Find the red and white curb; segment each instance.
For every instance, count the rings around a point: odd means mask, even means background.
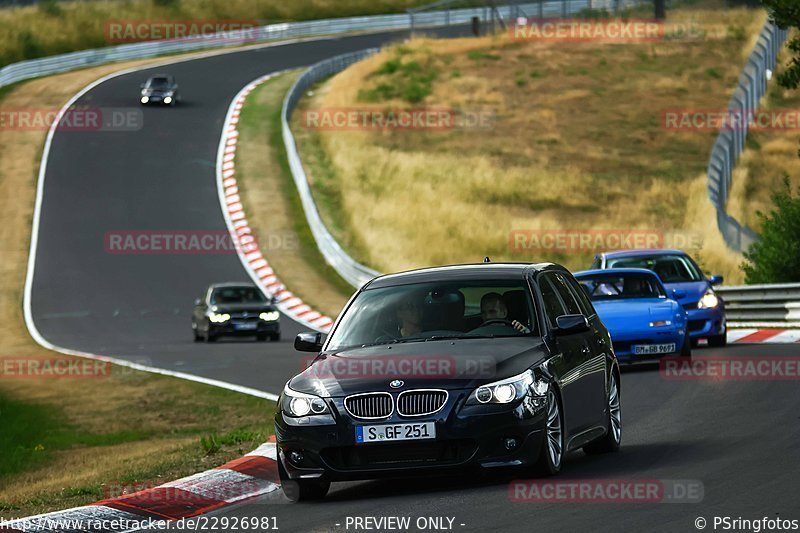
[[[778,344],[795,343],[800,342],[800,329],[759,329],[751,328],[749,329],[729,329],[727,333],[727,338],[729,343],[774,343]]]
[[[77,531],[118,532],[136,531],[148,527],[159,528],[153,522],[165,523],[195,517],[234,503],[261,497],[274,492],[274,501],[282,501],[277,466],[276,446],[273,438],[249,454],[214,469],[149,489],[101,501],[92,505],[44,514],[7,522],[0,522],[0,532],[54,532]]]
[[[283,285],[260,250],[257,240],[252,229],[249,225],[243,208],[235,175],[235,157],[239,134],[237,127],[241,111],[248,96],[255,88],[281,72],[277,72],[260,77],[243,88],[232,101],[225,120],[217,156],[217,179],[218,191],[223,214],[232,237],[237,244],[237,252],[242,263],[253,281],[269,295],[277,299],[277,306],[280,311],[294,320],[318,331],[326,332],[330,330],[334,320],[313,309],[292,293]]]

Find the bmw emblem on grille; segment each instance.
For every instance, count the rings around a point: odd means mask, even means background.
[[[405,383],[401,380],[400,380],[394,379],[396,380],[392,380],[389,385],[393,388],[399,388],[403,386],[404,384]]]

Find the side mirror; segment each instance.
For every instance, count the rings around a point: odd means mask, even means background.
[[[274,305],[278,303],[278,301],[277,297],[274,296],[270,298],[270,302],[273,306]]]
[[[587,318],[581,314],[577,314],[573,315],[563,315],[556,318],[556,327],[555,332],[556,336],[562,336],[585,332],[589,330],[589,324]]]
[[[303,352],[317,352],[321,351],[323,343],[322,333],[317,332],[305,332],[297,334],[294,343],[295,350]]]
[[[724,280],[724,277],[720,275],[712,275],[709,279],[709,283],[713,286],[722,284]]]
[[[194,301],[194,305],[196,306],[200,306],[202,304],[202,300],[200,298],[196,298]]]
[[[678,300],[686,298],[687,295],[685,290],[681,289],[673,289],[672,292],[674,299]]]

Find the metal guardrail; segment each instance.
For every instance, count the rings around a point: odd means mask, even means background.
[[[380,273],[357,262],[348,255],[330,233],[319,215],[289,124],[291,114],[300,99],[308,88],[318,81],[341,71],[356,62],[377,52],[375,48],[338,56],[316,64],[304,72],[296,81],[285,97],[282,110],[282,133],[290,169],[301,200],[307,221],[319,249],[323,256],[342,278],[355,287],[359,288]]]
[[[748,131],[748,120],[741,120],[741,127],[726,127],[722,129],[713,146],[707,169],[708,192],[710,200],[716,209],[718,227],[728,247],[738,252],[746,251],[752,243],[758,240],[758,235],[751,229],[743,225],[726,212],[726,204],[731,187],[733,170],[744,147]],[[737,87],[728,105],[728,111],[731,117],[749,118],[758,108],[759,101],[766,93],[768,77],[767,71],[775,68],[778,54],[788,34],[788,30],[780,29],[767,20],[759,36],[756,44],[740,76]]]
[[[800,328],[800,283],[788,284],[755,285],[747,286],[723,286],[715,289],[721,296],[725,302],[728,328]]]

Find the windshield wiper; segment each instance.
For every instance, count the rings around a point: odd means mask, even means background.
[[[486,334],[467,334],[463,335],[436,335],[428,337],[423,340],[427,341],[448,340],[455,339],[466,339],[489,338],[494,338],[496,335]]]

